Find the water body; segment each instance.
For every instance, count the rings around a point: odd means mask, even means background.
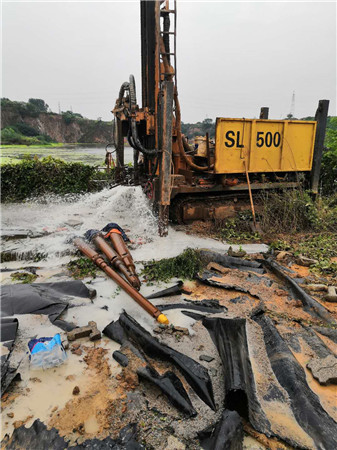
[[[67,162],[79,162],[96,166],[103,166],[104,164],[106,151],[104,145],[91,144],[93,145],[85,144],[86,145],[77,144],[75,145],[66,145],[63,147],[21,147],[1,148],[0,164],[11,162],[18,162],[28,155],[35,156],[35,155],[40,158],[50,156],[61,159]],[[133,149],[130,147],[125,147],[125,164],[133,163]]]

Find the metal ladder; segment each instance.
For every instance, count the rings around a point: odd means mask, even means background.
[[[163,17],[164,22],[168,20],[169,22],[169,30],[164,30],[164,26],[160,28],[160,34],[163,38],[165,47],[165,38],[168,37],[167,41],[170,47],[170,36],[174,36],[173,41],[173,52],[171,48],[169,52],[159,52],[160,63],[164,62],[163,61],[163,55],[166,55],[169,64],[173,67],[174,71],[174,83],[177,88],[177,68],[176,47],[177,25],[177,9],[176,0],[173,1],[173,9],[170,9],[170,0],[165,0],[163,8],[160,9],[160,16]],[[164,79],[169,75],[171,75],[171,73],[161,72],[160,76],[164,75]],[[172,26],[171,24],[170,15],[173,15],[173,31],[171,30]]]

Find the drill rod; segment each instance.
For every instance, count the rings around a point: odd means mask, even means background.
[[[159,323],[168,324],[169,322],[166,316],[157,308],[124,280],[124,279],[110,267],[107,264],[104,260],[102,256],[93,249],[80,238],[76,238],[73,242],[76,247],[85,255],[89,258],[100,268],[112,279],[128,294],[147,312],[159,322]]]
[[[126,267],[121,258],[113,248],[108,244],[100,233],[97,234],[92,237],[92,242],[106,255],[110,262],[112,266],[122,273],[129,282],[135,289],[140,290],[140,283],[138,278]]]

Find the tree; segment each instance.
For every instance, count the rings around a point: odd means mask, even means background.
[[[38,112],[47,112],[49,107],[50,106],[46,104],[44,100],[40,99],[38,99],[30,98],[28,102],[29,104],[34,105],[34,106]]]

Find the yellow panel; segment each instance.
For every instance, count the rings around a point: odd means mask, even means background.
[[[316,121],[303,121],[235,119],[228,119],[218,118],[216,124],[215,173],[241,173],[245,171],[244,162],[246,159],[249,172],[311,171],[311,169],[316,127]]]

